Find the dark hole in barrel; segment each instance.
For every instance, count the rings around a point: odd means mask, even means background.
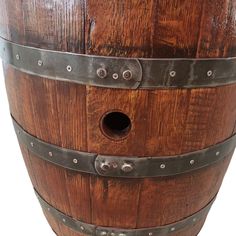
[[[129,132],[131,128],[131,121],[129,117],[125,114],[121,112],[113,112],[106,114],[102,120],[102,129],[104,133],[108,136],[112,138],[117,138],[117,139],[125,137]]]

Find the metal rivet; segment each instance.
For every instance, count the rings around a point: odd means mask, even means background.
[[[207,73],[208,78],[209,77],[213,75],[213,71],[209,70]]]
[[[171,232],[175,231],[176,229],[177,228],[173,227],[171,228]]]
[[[192,165],[194,165],[195,161],[196,160],[191,160],[190,163]]]
[[[176,75],[176,71],[171,71],[170,74],[171,77],[175,77]]]
[[[105,171],[109,170],[111,166],[110,165],[110,164],[106,162],[102,162],[100,165],[100,168],[104,171]]]
[[[133,167],[132,164],[128,163],[124,163],[121,168],[122,171],[126,173],[133,171]]]
[[[72,71],[72,68],[69,64],[67,67],[67,71],[70,72]]]
[[[219,156],[220,154],[219,150],[217,153],[216,151],[216,156]]]
[[[103,231],[99,234],[102,236],[106,236],[108,234],[104,231]]]
[[[19,60],[20,60],[20,55],[18,54],[16,54],[16,59]]]
[[[53,154],[54,153],[50,152],[48,153],[51,158],[53,155]]]
[[[194,217],[193,222],[196,222],[198,220],[195,218]]]
[[[30,144],[33,148],[34,144],[32,141]]]
[[[166,165],[165,164],[161,164],[160,167],[161,169],[165,169],[166,167]]]
[[[133,76],[131,71],[129,70],[127,70],[123,72],[123,78],[126,80],[131,80]]]
[[[126,234],[122,233],[120,233],[119,236],[126,236]]]
[[[50,211],[52,209],[49,208],[46,210]]]
[[[78,160],[77,159],[73,159],[73,163],[77,164],[78,162]]]
[[[112,76],[114,80],[117,80],[119,77],[120,76],[116,73],[115,72]]]
[[[97,73],[98,77],[102,79],[106,78],[108,73],[106,72],[108,71],[104,68],[99,68],[97,71]]]
[[[43,65],[43,61],[42,60],[38,60],[38,66],[42,66]]]
[[[151,236],[154,234],[151,232],[150,231],[148,235]]]
[[[111,236],[115,236],[115,233],[111,232],[110,235]]]
[[[64,218],[62,219],[65,224],[66,220],[66,219]]]
[[[83,232],[85,229],[82,225],[80,228]]]

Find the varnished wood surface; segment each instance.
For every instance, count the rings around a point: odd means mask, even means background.
[[[8,67],[5,71],[8,94],[12,113],[16,120],[30,133],[47,142],[68,148],[104,154],[138,156],[174,155],[197,150],[216,144],[231,136],[234,130],[236,113],[236,85],[207,89],[196,89],[188,90],[184,89],[166,90],[139,90],[135,91],[104,89],[92,87],[86,87],[71,83],[58,82],[24,74]],[[130,117],[132,124],[130,134],[124,139],[115,141],[104,136],[100,129],[100,121],[103,115],[112,110],[122,111]]]
[[[208,89],[142,90],[135,91],[95,88],[44,79],[17,71],[5,65],[6,86],[12,115],[30,133],[47,142],[64,147],[103,154],[137,156],[174,155],[200,149],[224,140],[236,132],[236,85]],[[31,46],[57,50],[100,55],[134,57],[225,57],[236,56],[235,18],[236,0],[141,0],[121,1],[67,0],[54,1],[40,0],[0,0],[0,35],[12,41]],[[38,159],[22,147],[22,151],[33,185],[48,202],[70,216],[86,222],[106,226],[129,228],[158,226],[176,222],[200,210],[213,198],[218,191],[231,157],[210,167],[178,176],[138,180],[105,178],[72,172]],[[121,110],[131,117],[132,127],[129,136],[121,141],[110,140],[103,135],[99,127],[99,122],[103,114],[110,110]],[[49,219],[50,224],[59,236],[78,236],[80,235]],[[203,223],[202,223],[173,236],[196,236]]]
[[[77,219],[97,225],[126,228],[135,228],[154,227],[158,225],[164,225],[176,222],[189,216],[203,208],[215,197],[221,184],[231,156],[221,162],[210,167],[187,174],[169,177],[142,179],[124,179],[98,178],[91,175],[65,171],[63,168],[55,166],[40,159],[31,154],[22,146],[22,149],[27,167],[31,171],[30,175],[35,187],[46,200],[62,212]]]
[[[144,57],[220,57],[235,56],[236,52],[235,26],[235,18],[236,0],[173,0],[112,0],[108,1],[86,0],[62,0],[58,1],[38,0],[0,0],[1,10],[0,19],[1,35],[13,41],[33,46],[58,50],[69,51],[92,54],[105,55]]]

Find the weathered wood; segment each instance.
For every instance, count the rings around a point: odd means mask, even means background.
[[[105,89],[49,80],[35,76],[31,76],[4,65],[9,102],[12,115],[28,132],[47,142],[64,147],[84,151],[113,155],[143,156],[174,155],[204,148],[224,140],[236,132],[236,85],[205,89],[139,90],[135,91],[112,89]],[[236,55],[235,18],[236,0],[160,0],[102,1],[62,0],[58,1],[0,0],[1,10],[0,18],[1,36],[18,43],[42,48],[98,55],[136,57],[228,57]],[[39,159],[27,151],[22,144],[22,152],[34,187],[49,203],[70,216],[83,221],[103,226],[134,228],[164,225],[178,221],[199,211],[215,196],[219,189],[231,157],[206,168],[179,176],[136,180],[105,178],[69,171]],[[100,122],[103,114],[114,110],[122,111],[130,117],[132,125],[129,135],[121,140],[108,139],[100,130]],[[47,216],[52,228],[60,236],[78,236],[81,235],[56,222],[49,216]],[[204,221],[193,227],[172,235],[177,236],[197,235]]]

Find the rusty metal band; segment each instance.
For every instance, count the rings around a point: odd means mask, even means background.
[[[67,169],[75,171],[88,173],[103,176],[115,177],[136,178],[154,177],[163,176],[170,176],[184,173],[199,169],[213,164],[227,157],[234,149],[236,145],[236,135],[235,135],[221,143],[215,145],[205,149],[185,154],[174,156],[152,157],[133,157],[111,156],[102,155],[94,153],[90,153],[67,149],[47,143],[29,134],[13,120],[14,126],[20,143],[25,145],[31,153],[35,154],[35,156],[49,162]]]
[[[55,208],[49,204],[35,191],[43,210],[49,213],[56,220],[62,224],[77,232],[87,235],[98,236],[145,236],[143,235],[152,236],[164,236],[169,235],[172,233],[180,231],[191,226],[195,225],[203,220],[207,217],[209,211],[215,200],[215,198],[205,207],[203,209],[191,216],[175,223],[163,226],[154,227],[150,228],[132,229],[128,230],[129,229],[122,229],[107,227],[102,227],[90,224],[85,223],[77,220],[63,213]]]
[[[54,80],[59,80],[73,82],[85,85],[104,87],[110,88],[131,89],[143,88],[144,89],[167,88],[188,88],[211,87],[215,87],[229,84],[236,83],[236,58],[195,59],[179,58],[174,59],[130,58],[115,57],[95,56],[48,50],[21,45],[8,41],[0,37],[0,55],[5,63],[9,64],[20,71]]]

